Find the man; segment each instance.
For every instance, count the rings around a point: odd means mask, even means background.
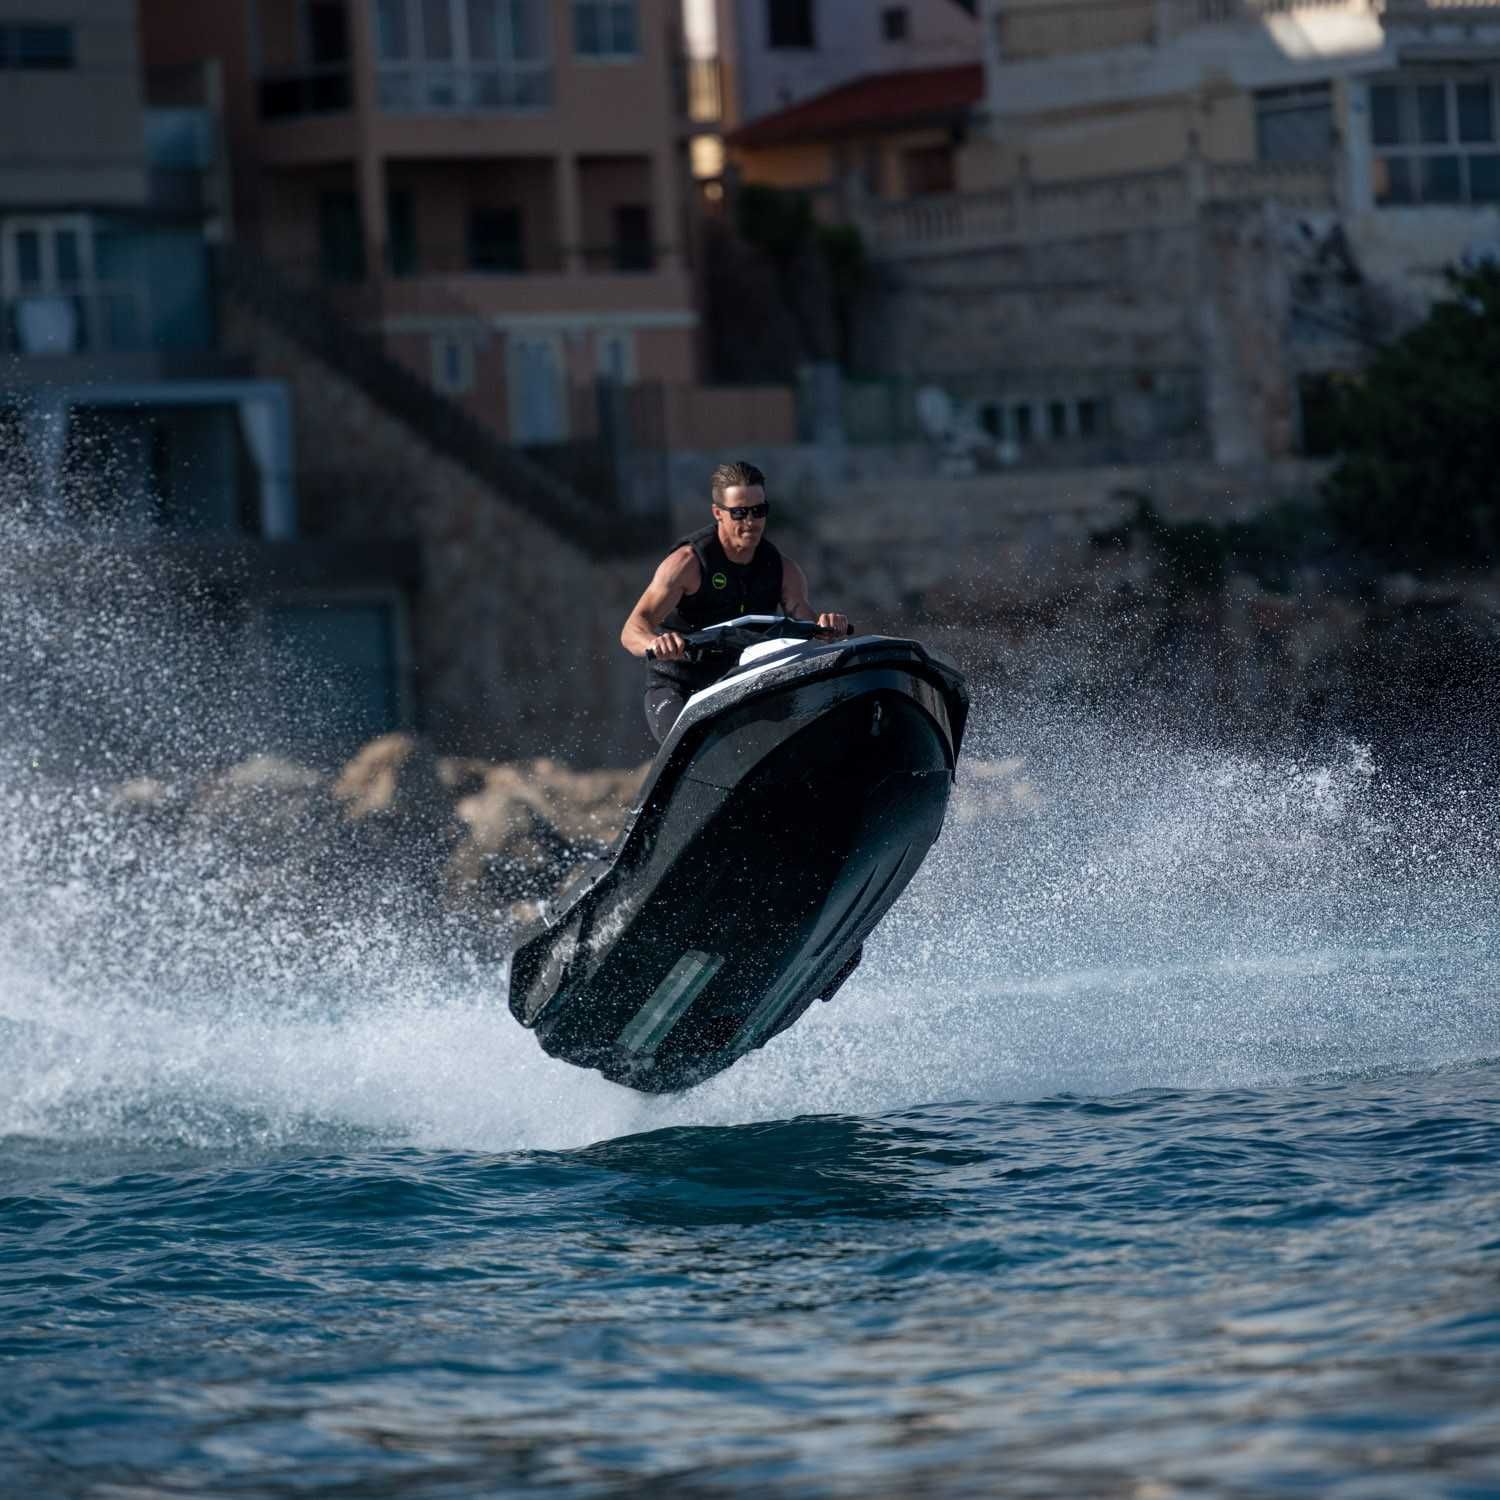
[[[637,658],[653,653],[644,705],[649,727],[658,744],[664,740],[689,696],[724,675],[725,663],[687,663],[683,634],[747,614],[785,613],[793,618],[815,622],[832,634],[848,633],[848,621],[842,613],[816,612],[809,603],[807,581],[800,567],[763,537],[769,512],[763,473],[753,464],[738,462],[719,465],[710,478],[713,523],[683,538],[660,566],[621,630],[621,644]]]

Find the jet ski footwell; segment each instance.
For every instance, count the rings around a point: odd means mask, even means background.
[[[643,1092],[684,1089],[720,1071],[794,1023],[817,998],[829,999],[858,964],[864,940],[910,880],[941,831],[969,701],[958,673],[914,642],[868,637],[834,645],[799,642],[692,697],[662,748],[637,810],[609,860],[584,869],[565,887],[556,913],[524,937],[511,962],[510,1006],[547,1052]]]

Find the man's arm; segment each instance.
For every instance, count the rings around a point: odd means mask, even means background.
[[[847,617],[841,613],[815,611],[809,601],[807,581],[801,567],[783,554],[782,606],[790,617],[801,620],[814,621],[822,628],[839,635],[848,634],[850,629]]]
[[[677,632],[660,633],[660,625],[672,612],[685,594],[696,592],[701,583],[701,570],[692,548],[685,546],[677,549],[660,564],[647,588],[627,619],[621,633],[621,644],[634,656],[643,657],[649,648],[659,660],[676,660],[684,654],[685,642]]]

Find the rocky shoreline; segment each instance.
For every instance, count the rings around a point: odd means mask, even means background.
[[[1034,815],[1073,797],[1067,765],[1081,735],[1107,745],[1113,735],[1145,746],[1212,747],[1216,752],[1338,761],[1351,745],[1363,746],[1381,775],[1461,776],[1482,789],[1500,787],[1500,615],[1487,598],[1411,587],[1389,589],[1362,606],[1324,595],[1310,603],[1234,589],[1185,603],[1115,592],[1045,618],[990,622],[987,652],[956,650],[979,704],[949,820],[1007,826],[1019,838]],[[605,850],[622,833],[650,765],[582,771],[547,757],[499,762],[443,754],[419,735],[396,733],[371,741],[337,770],[320,770],[266,753],[197,776],[139,777],[99,786],[106,836],[95,841],[123,871],[169,865],[211,872],[229,903],[293,914],[310,900],[357,914],[377,891],[385,901],[498,930],[530,915],[575,864]]]

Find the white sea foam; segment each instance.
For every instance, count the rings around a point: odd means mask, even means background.
[[[666,1125],[726,1123],[810,1113],[888,1111],[939,1100],[1254,1085],[1333,1070],[1424,1067],[1500,1055],[1494,795],[1479,788],[1436,787],[1417,800],[1386,787],[1368,751],[1354,745],[1318,762],[1178,749],[1149,724],[1126,731],[1051,709],[1002,718],[978,692],[970,753],[1024,758],[1036,798],[1005,817],[953,818],[928,864],[869,945],[864,966],[835,999],[724,1075],[683,1096],[647,1099],[546,1057],[506,1011],[504,964],[479,957],[470,932],[374,883],[330,893],[319,872],[283,860],[270,882],[238,823],[171,824],[121,814],[109,787],[146,770],[177,786],[254,744],[255,694],[201,634],[183,628],[144,572],[126,589],[92,589],[84,566],[61,595],[26,572],[33,533],[10,519],[0,589],[24,625],[0,659],[0,1059],[0,1135],[246,1150],[318,1149],[344,1137],[474,1151],[559,1148]],[[101,766],[78,769],[78,730],[87,720],[109,748]]]

